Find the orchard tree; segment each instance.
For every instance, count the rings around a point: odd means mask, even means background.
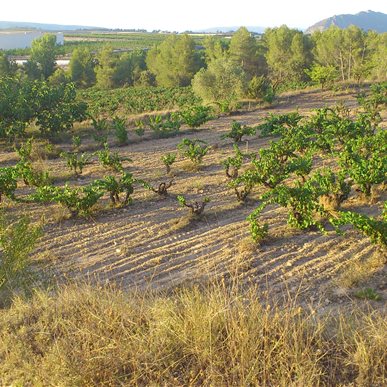
[[[55,62],[56,54],[56,36],[52,34],[45,34],[40,38],[36,39],[32,42],[31,51],[31,62],[37,63],[43,77],[45,79],[52,75],[55,70],[56,60]]]
[[[146,60],[147,65],[150,71],[155,74],[157,83],[160,86],[168,87],[183,86],[188,86],[200,66],[199,60],[195,52],[195,43],[192,37],[188,35],[171,35],[158,46],[156,46],[149,51]]]
[[[76,89],[74,83],[55,85],[50,85],[46,82],[41,82],[38,86],[37,101],[38,105],[35,111],[36,123],[43,134],[51,134],[65,131],[71,129],[76,121],[80,122],[86,119],[87,104],[76,99]]]

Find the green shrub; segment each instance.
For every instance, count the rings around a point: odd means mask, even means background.
[[[113,120],[113,126],[115,133],[115,135],[118,141],[119,145],[126,145],[128,142],[128,134],[126,126],[126,120],[122,118],[118,117],[114,117]]]
[[[189,158],[195,165],[199,165],[201,163],[203,158],[207,153],[210,149],[206,142],[198,139],[192,140],[184,138],[178,145],[178,149],[182,156]]]
[[[23,217],[14,223],[7,220],[3,213],[0,213],[0,295],[2,291],[13,291],[22,289],[27,290],[26,288],[29,284],[31,277],[28,272],[28,268],[30,264],[29,256],[34,248],[37,241],[41,234],[41,227],[31,225],[30,221],[27,217]],[[4,302],[3,295],[0,299],[0,305]]]

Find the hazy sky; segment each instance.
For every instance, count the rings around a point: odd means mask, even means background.
[[[160,29],[182,31],[212,27],[231,26],[255,26],[272,27],[286,24],[290,27],[305,28],[324,18],[337,14],[352,13],[369,10],[387,13],[387,0],[258,0],[158,0],[66,0],[62,1],[54,0],[3,0],[0,18],[5,21],[26,21],[46,23],[87,25],[114,28],[144,28],[149,30]]]

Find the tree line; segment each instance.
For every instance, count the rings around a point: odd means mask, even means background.
[[[0,52],[0,76],[17,74],[30,80],[43,79],[55,84],[73,82],[79,87],[84,88],[95,86],[102,89],[107,89],[125,86],[158,86],[171,87],[192,85],[196,93],[205,101],[223,101],[242,97],[271,99],[276,90],[287,85],[311,82],[320,84],[323,88],[336,81],[351,81],[360,82],[366,79],[387,79],[387,34],[378,34],[373,31],[366,32],[355,26],[343,29],[333,26],[325,31],[308,35],[284,25],[278,28],[268,28],[260,38],[254,36],[242,26],[228,41],[215,36],[207,36],[199,50],[191,35],[171,35],[162,42],[148,51],[142,50],[120,53],[116,53],[108,46],[95,54],[86,48],[77,48],[73,51],[68,70],[56,68],[55,59],[57,49],[54,35],[46,35],[34,41],[32,45],[30,59],[20,68],[10,61],[4,53]]]

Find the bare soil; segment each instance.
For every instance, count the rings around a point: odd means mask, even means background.
[[[247,217],[257,204],[259,195],[264,190],[256,189],[248,203],[240,204],[233,191],[227,185],[227,179],[220,163],[233,153],[231,141],[221,140],[221,135],[228,131],[234,119],[250,125],[258,124],[267,113],[286,113],[297,109],[303,115],[311,114],[312,109],[341,102],[352,108],[356,106],[354,95],[312,91],[284,98],[276,106],[221,117],[204,125],[197,132],[187,131],[176,137],[164,139],[148,139],[112,149],[134,161],[125,165],[134,176],[156,184],[168,180],[159,157],[174,150],[183,137],[207,141],[214,148],[203,158],[203,164],[198,171],[191,170],[189,161],[180,159],[171,167],[176,179],[167,197],[163,198],[138,186],[135,190],[132,204],[125,208],[110,208],[107,196],[92,217],[85,219],[66,219],[57,205],[9,205],[9,211],[17,213],[25,212],[36,219],[44,217],[46,223],[44,236],[36,251],[37,262],[53,272],[58,279],[67,278],[86,279],[98,282],[114,282],[126,289],[133,287],[141,288],[166,289],[187,284],[200,283],[217,278],[242,284],[255,284],[270,297],[297,296],[301,301],[318,302],[323,305],[342,304],[353,298],[355,290],[345,288],[340,281],[342,273],[355,262],[385,262],[385,253],[356,231],[348,230],[343,236],[329,230],[325,235],[315,231],[308,232],[291,229],[286,223],[286,212],[278,207],[268,207],[262,217],[269,224],[269,238],[259,246],[254,246],[249,240]],[[387,297],[386,266],[382,263],[374,267],[358,286],[373,287],[383,299],[378,305],[384,308]],[[175,197],[182,193],[190,200],[200,200],[207,196],[211,199],[201,219],[189,220],[188,209],[179,206]],[[386,200],[386,192],[380,192],[380,200],[375,204],[364,203],[355,194],[345,203],[344,208],[355,208],[367,214],[376,215],[381,213],[382,200]],[[85,168],[82,179],[69,181],[73,184],[84,184],[108,173],[96,163]],[[269,138],[249,137],[241,146],[244,150],[255,151],[268,145]],[[62,159],[44,161],[52,174],[66,178],[66,166]],[[0,156],[3,163],[14,157],[9,153]]]

